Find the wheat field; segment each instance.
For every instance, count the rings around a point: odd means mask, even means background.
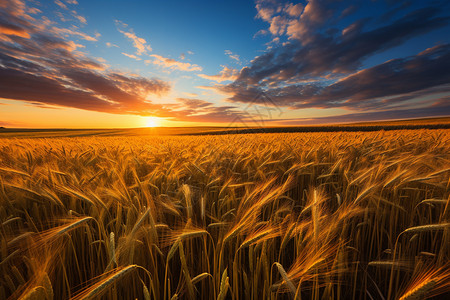
[[[33,139],[0,139],[0,299],[315,299],[447,299],[450,288],[450,130],[401,130],[388,132],[302,133],[206,136],[114,137],[84,137]]]

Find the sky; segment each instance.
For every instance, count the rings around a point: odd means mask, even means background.
[[[361,1],[311,0],[307,1],[243,0],[230,1],[198,0],[193,1],[39,0],[0,0],[0,126],[22,128],[112,128],[158,126],[275,126],[324,124],[450,116],[450,1],[381,0]]]

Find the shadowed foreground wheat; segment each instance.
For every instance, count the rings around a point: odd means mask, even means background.
[[[117,299],[347,299],[421,299],[429,297],[445,297],[450,289],[450,130],[404,131],[361,133],[314,133],[160,137],[90,137],[42,139],[0,139],[0,299],[90,299],[94,298]]]

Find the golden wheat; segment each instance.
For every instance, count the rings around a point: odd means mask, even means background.
[[[450,130],[401,130],[403,131],[261,134],[209,136],[117,136],[32,139],[0,139],[0,299],[32,298],[75,299],[97,298],[114,299],[346,299],[392,298],[412,299],[441,295],[449,292],[450,226]]]

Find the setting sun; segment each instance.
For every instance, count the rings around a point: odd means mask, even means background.
[[[145,126],[148,127],[159,127],[160,123],[160,119],[156,117],[146,117],[145,120]]]

